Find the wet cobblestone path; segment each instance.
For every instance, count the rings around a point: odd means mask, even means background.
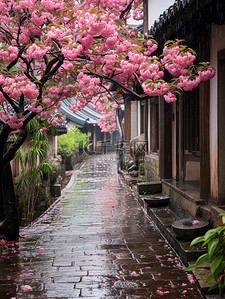
[[[64,192],[61,200],[57,201],[52,209],[51,209],[30,227],[22,230],[19,245],[4,250],[1,255],[0,266],[0,298],[99,298],[202,298],[191,278],[184,273],[180,261],[154,226],[150,219],[140,207],[130,190],[116,173],[116,164],[115,155],[108,155],[97,156],[85,162],[81,169],[74,174],[68,188]]]

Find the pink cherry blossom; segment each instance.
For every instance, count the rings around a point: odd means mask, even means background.
[[[170,92],[168,92],[168,93],[164,95],[165,101],[168,103],[175,102],[177,99],[175,95]]]
[[[27,55],[29,59],[42,60],[43,56],[47,53],[47,51],[51,49],[50,47],[42,48],[38,46],[35,44],[32,45],[27,48]]]
[[[215,70],[212,68],[211,67],[207,68],[206,70],[203,70],[198,72],[200,80],[202,81],[206,81],[214,77],[215,75]]]
[[[41,134],[42,133],[45,133],[47,129],[47,128],[44,127],[40,129]],[[37,249],[39,249],[38,247]]]
[[[156,291],[156,292],[161,295],[165,294],[164,293],[163,291],[159,290]]]
[[[16,145],[17,135],[24,133],[26,126],[36,115],[41,124],[40,131],[45,132],[48,126],[64,123],[64,119],[58,112],[62,99],[74,97],[77,102],[69,107],[75,112],[83,108],[87,105],[101,112],[101,117],[96,123],[103,132],[113,132],[116,128],[115,110],[123,103],[123,96],[130,94],[137,96],[135,90],[138,82],[142,87],[144,92],[143,96],[164,96],[166,102],[170,103],[176,101],[176,92],[189,91],[198,86],[202,81],[209,80],[215,75],[215,71],[209,63],[203,63],[199,66],[195,65],[196,56],[192,50],[183,46],[182,42],[176,41],[167,43],[160,58],[153,56],[158,46],[153,37],[144,38],[140,33],[129,27],[126,23],[126,19],[130,14],[129,10],[122,20],[121,16],[131,0],[96,0],[70,1],[46,0],[20,0],[4,1],[0,0],[0,41],[2,45],[0,52],[0,58],[3,69],[7,67],[7,72],[0,72],[0,117],[5,126],[9,126],[9,133],[6,139],[10,138],[13,145]],[[132,2],[133,17],[139,20],[143,15],[143,0],[137,0]],[[173,82],[164,78],[165,69],[173,76]],[[109,87],[111,82],[115,83],[117,92],[112,92]],[[16,130],[17,134],[10,134]]]

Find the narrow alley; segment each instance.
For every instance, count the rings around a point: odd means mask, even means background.
[[[1,255],[0,264],[0,298],[94,298],[98,299],[103,298],[202,298],[191,276],[186,274],[179,259],[168,245],[132,194],[131,190],[125,185],[116,171],[116,158],[114,153],[92,157],[83,164],[80,170],[75,172],[69,184],[60,197],[50,209],[30,227],[21,230],[19,245],[5,248]]]

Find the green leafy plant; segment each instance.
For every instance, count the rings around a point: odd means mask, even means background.
[[[20,161],[21,173],[19,178],[16,183],[17,192],[23,194],[24,199],[23,218],[28,225],[33,220],[36,200],[38,196],[38,192],[42,184],[42,180],[44,175],[48,175],[52,172],[52,168],[46,159],[47,157],[47,151],[49,148],[48,139],[46,134],[42,134],[39,130],[37,130],[38,125],[38,121],[34,119],[34,121],[29,124],[29,132],[33,132],[32,138],[29,142],[29,148],[25,151],[22,147],[17,151],[15,159]]]
[[[206,281],[214,281],[208,290],[209,292],[215,289],[219,289],[219,292],[222,298],[225,287],[225,212],[218,215],[222,217],[222,221],[216,223],[216,227],[207,231],[204,236],[197,237],[191,242],[190,247],[199,243],[202,243],[202,247],[207,246],[208,251],[197,259],[196,263],[186,268],[185,271],[192,271],[196,270],[198,266],[204,264],[209,263],[210,267],[210,274]]]
[[[139,173],[140,175],[144,175],[145,173],[145,163],[144,162],[140,162],[139,165]]]
[[[58,148],[57,150],[60,155],[68,157],[70,156],[75,152],[81,147],[86,147],[91,144],[89,144],[88,140],[90,136],[90,134],[86,134],[81,132],[78,128],[76,128],[76,127],[71,130],[70,129],[67,133],[60,136],[58,136]]]

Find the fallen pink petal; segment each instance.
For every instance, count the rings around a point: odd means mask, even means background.
[[[197,220],[193,220],[192,224],[194,225],[198,225],[199,223],[199,221]]]
[[[165,294],[164,293],[163,291],[159,290],[156,291],[156,292],[161,295]]]
[[[40,246],[37,246],[36,249],[40,251],[44,251],[46,249]]]
[[[28,277],[34,275],[31,273],[27,273],[23,275],[26,277]]]
[[[21,289],[24,291],[32,291],[33,288],[29,285],[21,285]]]

